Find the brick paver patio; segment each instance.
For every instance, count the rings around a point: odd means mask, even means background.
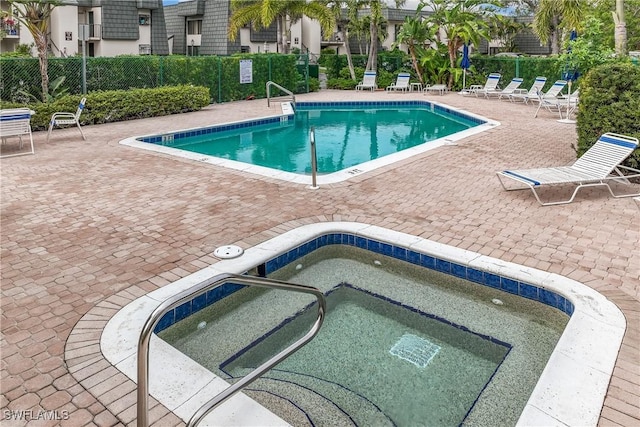
[[[574,160],[575,126],[556,122],[556,116],[543,111],[535,120],[533,107],[501,101],[462,97],[456,94],[436,95],[327,91],[297,97],[301,100],[384,99],[433,99],[498,120],[502,125],[490,131],[337,184],[322,186],[319,190],[122,146],[117,142],[125,137],[192,127],[277,113],[278,106],[267,108],[265,99],[216,105],[195,113],[85,127],[86,143],[74,129],[55,130],[48,144],[45,132],[35,133],[36,155],[1,160],[1,290],[2,426],[107,426],[132,424],[135,420],[135,385],[103,358],[98,345],[103,326],[118,309],[136,297],[218,261],[211,253],[219,246],[233,243],[247,247],[305,223],[343,220],[370,223],[576,279],[597,290],[617,304],[627,318],[627,329],[600,420],[600,425],[640,426],[640,205],[633,198],[613,199],[604,188],[583,191],[571,205],[541,207],[530,192],[504,192],[494,173],[500,169],[568,164]],[[154,404],[150,417],[158,426],[182,424],[180,420],[162,406]],[[16,420],[17,415],[35,418],[56,415],[59,420]]]

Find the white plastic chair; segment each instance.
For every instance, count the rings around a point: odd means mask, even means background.
[[[498,99],[502,99],[503,97],[507,97],[515,91],[523,83],[523,78],[513,78],[509,84],[503,89],[485,93],[485,97],[489,97],[492,95],[498,95]]]
[[[86,140],[85,136],[80,125],[80,121],[79,120],[82,112],[85,106],[86,98],[83,97],[81,100],[75,113],[67,112],[57,112],[52,115],[48,131],[47,142],[48,142],[52,131],[54,126],[69,125],[76,125],[81,133],[83,140]]]
[[[484,86],[480,85],[471,85],[468,89],[470,93],[474,93],[477,97],[479,93],[485,94],[489,92],[494,92],[498,91],[498,84],[501,77],[501,73],[491,73],[488,77],[486,82],[485,82]]]
[[[409,91],[410,87],[409,85],[410,81],[410,73],[399,73],[396,81],[386,88],[387,91]]]
[[[534,82],[529,90],[523,89],[515,89],[512,93],[508,95],[510,101],[512,102],[515,100],[521,100],[525,103],[528,103],[528,100],[536,97],[538,91],[542,91],[543,88],[546,83],[547,78],[543,76],[539,76],[535,78]]]
[[[604,133],[596,143],[571,165],[536,169],[508,170],[496,173],[504,189],[508,191],[525,189],[530,188],[538,202],[544,206],[571,203],[580,189],[586,187],[605,186],[613,197],[632,197],[639,196],[640,192],[621,194],[615,194],[609,184],[611,181],[632,186],[631,179],[640,177],[640,170],[620,165],[638,147],[639,139],[613,133]],[[569,199],[559,201],[543,202],[538,195],[537,189],[553,185],[576,185],[573,193]],[[504,181],[505,177],[520,184],[515,187],[507,187]]]
[[[361,90],[368,89],[372,91],[377,90],[376,75],[377,75],[375,71],[367,71],[364,73],[363,80],[354,88],[357,90]]]
[[[27,135],[29,136],[30,144],[30,151],[26,152],[10,153],[11,154],[0,155],[0,158],[10,157],[35,153],[31,128],[30,119],[34,112],[28,108],[17,108],[13,109],[8,109],[0,110],[0,138],[2,145],[7,144],[9,137],[17,136],[19,139],[19,149],[22,149],[23,145],[22,136]]]

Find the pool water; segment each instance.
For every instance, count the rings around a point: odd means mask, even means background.
[[[444,111],[415,106],[392,107],[334,106],[329,109],[299,106],[294,119],[206,134],[189,136],[161,144],[174,148],[289,172],[311,174],[311,161],[309,137],[311,127],[315,128],[315,136],[318,173],[325,174],[332,173],[462,131],[478,125],[478,121]]]
[[[340,425],[439,425],[515,425],[568,320],[565,314],[544,304],[365,250],[339,245],[321,247],[268,275],[273,278],[316,286],[329,295],[330,307],[320,334],[309,344],[249,386],[244,392],[293,425],[335,426]],[[231,383],[309,329],[315,311],[305,315],[313,297],[279,291],[248,288],[234,293],[159,333],[160,337],[209,370]]]
[[[359,425],[388,425],[411,426],[420,425],[427,419],[431,425],[459,425],[508,352],[509,346],[472,333],[401,305],[347,286],[340,286],[327,297],[328,313],[320,333],[314,340],[277,366],[274,372],[264,375],[275,382],[293,383],[285,398],[294,399],[300,388],[310,389],[320,397],[331,401]],[[304,313],[276,329],[263,340],[247,348],[245,352],[222,363],[220,368],[234,379],[242,377],[265,361],[280,349],[283,343],[289,343],[306,331],[317,311],[314,306]],[[270,384],[262,381],[261,389],[269,389]],[[336,394],[337,384],[342,390]]]

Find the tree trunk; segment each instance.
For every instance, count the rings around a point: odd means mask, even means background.
[[[416,71],[416,73],[421,84],[425,83],[424,82],[423,79],[422,70],[420,64],[417,59],[415,50],[415,46],[409,46],[409,50],[413,65],[413,66]]]
[[[560,45],[559,30],[558,26],[559,24],[559,20],[558,16],[554,16],[552,21],[551,44],[551,54],[560,54]]]
[[[615,51],[618,56],[622,56],[626,55],[627,51],[627,34],[625,18],[624,13],[624,0],[616,0],[616,10],[613,14],[613,16],[615,27],[614,37],[615,39]]]
[[[276,17],[277,30],[276,28],[277,34],[277,48],[278,52],[283,53],[283,33],[284,29],[281,16]]]
[[[49,84],[48,69],[48,52],[47,39],[46,34],[38,33],[40,34],[35,35],[34,40],[37,48],[41,77],[42,99],[44,103],[48,101]]]
[[[349,38],[349,34],[348,29],[345,29],[344,35],[345,51],[347,59],[349,71],[352,79],[354,81],[356,81],[356,77],[353,63],[352,59],[352,55],[350,49]]]
[[[366,70],[377,71],[377,48],[378,30],[377,26],[376,21],[372,15],[370,22],[370,39],[369,54],[367,62]]]
[[[282,48],[281,52],[287,54],[289,53],[289,48],[288,37],[289,29],[287,25],[287,18],[284,14],[280,19],[282,20],[282,28],[283,30],[281,40],[282,38]]]
[[[458,37],[456,37],[448,42],[448,49],[450,64],[450,69],[453,70],[456,65],[457,53],[458,41]],[[447,86],[450,90],[453,86],[454,80],[454,73],[450,71]]]

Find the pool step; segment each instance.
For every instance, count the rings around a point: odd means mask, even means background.
[[[301,425],[287,416],[291,413],[301,412],[308,417],[308,421],[302,425],[327,426],[393,426],[394,424],[378,407],[364,397],[338,384],[295,372],[280,370],[276,368],[270,371],[263,377],[252,384],[249,389],[254,390],[255,395],[248,391],[246,392],[266,407],[296,426]],[[274,396],[280,397],[281,401],[275,402]],[[278,404],[270,407],[270,403]],[[300,414],[294,414],[299,418]]]

